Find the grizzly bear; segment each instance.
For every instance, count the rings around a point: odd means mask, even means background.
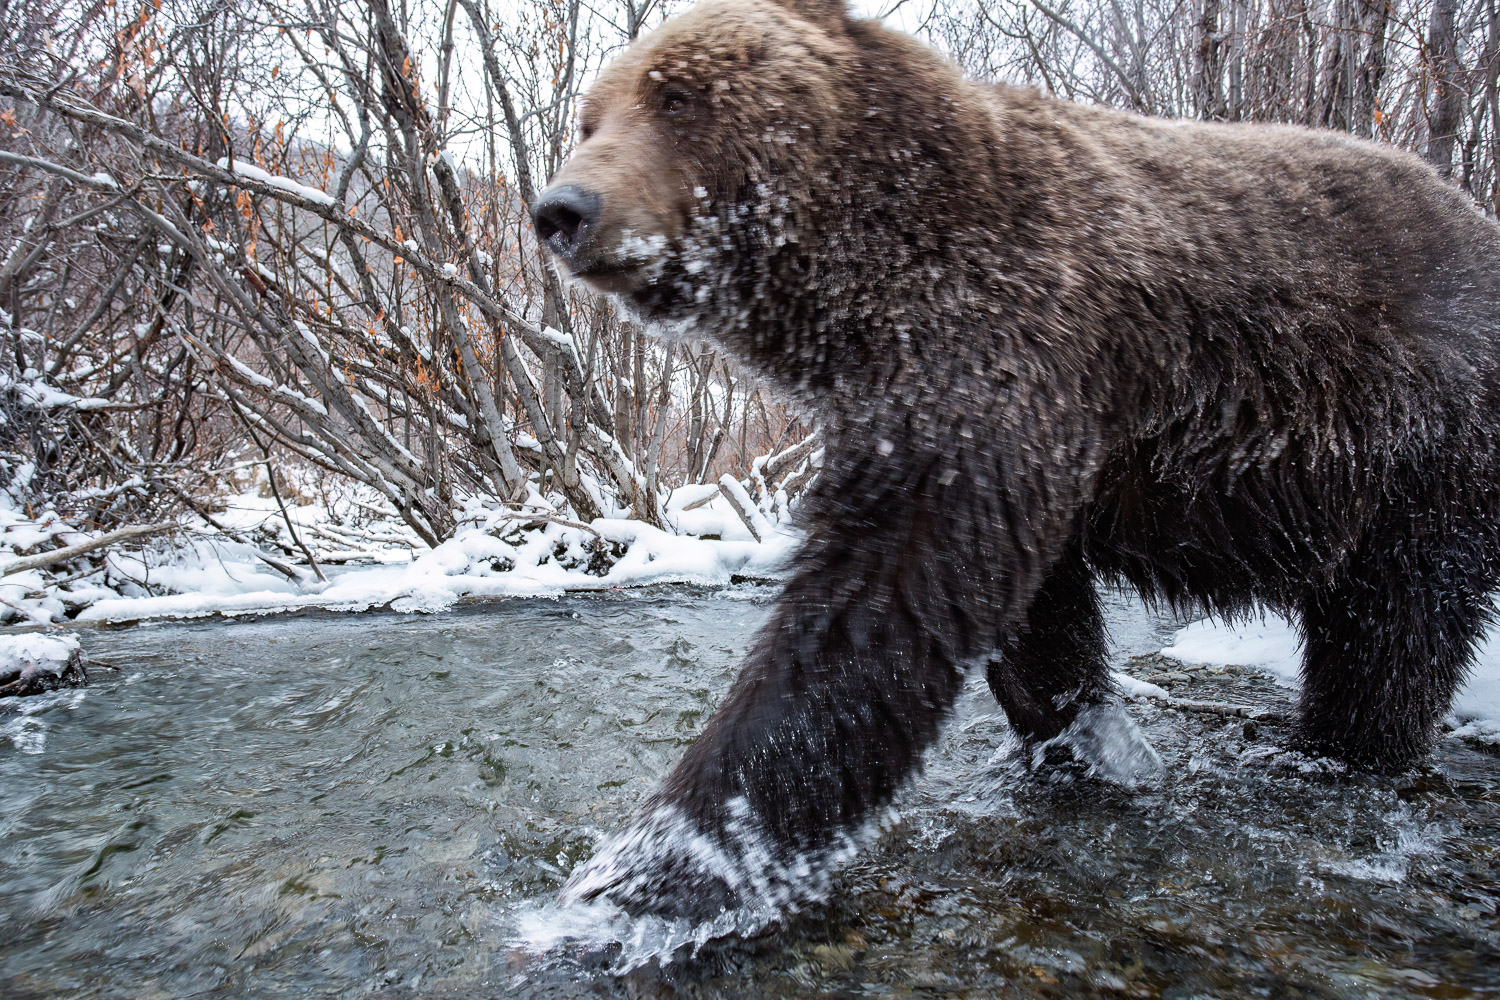
[[[988,683],[1022,737],[1046,742],[1112,694],[1096,579],[1121,583],[1170,606],[1236,614],[1262,603],[1300,621],[1306,656],[1294,745],[1365,768],[1404,769],[1425,754],[1489,622],[1499,573],[1500,230],[1415,156],[1337,134],[1282,127],[1172,122],[1065,102],[1026,89],[973,82],[920,42],[848,15],[837,0],[707,0],[631,45],[599,78],[580,109],[580,145],[533,207],[536,232],[564,268],[660,331],[714,341],[821,418],[828,439],[822,475],[801,509],[808,535],[773,614],[718,712],[631,824],[571,876],[565,899],[607,898],[630,912],[699,919],[733,907],[787,907],[825,891],[829,870],[881,816],[934,740],[971,664],[988,658]]]

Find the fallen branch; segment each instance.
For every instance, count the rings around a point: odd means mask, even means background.
[[[814,430],[797,443],[778,453],[768,456],[759,461],[759,473],[768,487],[774,485],[811,455],[815,449],[822,447],[821,432]]]
[[[718,491],[706,495],[681,507],[679,513],[696,509],[707,505],[720,495]]]
[[[602,534],[590,525],[554,514],[544,512],[530,513],[519,512],[501,514],[499,520],[524,522],[543,521],[586,531],[598,539],[602,539]]]
[[[0,568],[0,577],[28,570],[43,568],[70,560],[123,541],[179,529],[179,525],[175,523],[162,523],[151,525],[139,525],[119,529],[77,544],[19,559]]]
[[[720,480],[718,486],[721,493],[727,500],[753,538],[758,542],[764,542],[763,534],[756,522],[758,512],[743,486],[730,475],[726,474]]]
[[[1140,692],[1126,694],[1127,699],[1148,699],[1166,707],[1186,712],[1201,714],[1210,714],[1225,718],[1238,718],[1274,724],[1286,722],[1285,716],[1272,710],[1230,703],[1179,698],[1168,695],[1159,695]]]

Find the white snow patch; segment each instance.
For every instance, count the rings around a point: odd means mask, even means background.
[[[1166,690],[1155,684],[1141,680],[1121,671],[1115,671],[1110,674],[1116,686],[1127,699],[1140,698],[1155,698],[1170,699],[1171,695]]]
[[[1237,624],[1228,624],[1211,617],[1191,624],[1179,630],[1168,645],[1161,650],[1161,654],[1186,663],[1230,664],[1261,668],[1293,688],[1300,683],[1301,642],[1294,628],[1283,618],[1267,610],[1259,619]]]
[[[80,639],[76,633],[51,634],[29,633],[25,634],[0,636],[0,676],[15,674],[22,680],[28,680],[42,674],[61,676],[74,656],[80,652]]]
[[[515,531],[515,514],[505,511],[477,512],[478,522],[435,548],[413,556],[405,545],[390,565],[324,566],[329,583],[299,585],[271,571],[244,546],[205,541],[173,563],[149,567],[149,576],[155,587],[171,593],[106,596],[81,611],[79,620],[114,621],[270,612],[312,607],[357,611],[388,605],[400,612],[431,612],[447,609],[464,597],[555,596],[567,591],[598,590],[663,583],[687,583],[723,587],[736,576],[776,578],[799,538],[789,532],[773,531],[764,542],[674,535],[641,522],[615,518],[598,518],[587,529],[552,523],[541,530]],[[254,517],[221,517],[227,525],[241,531],[244,519],[275,525],[280,513],[267,500]],[[121,569],[137,579],[147,574],[146,566],[122,561]],[[303,526],[309,541],[319,541]],[[337,534],[324,527],[324,536]]]
[[[1232,664],[1263,669],[1289,688],[1300,687],[1301,641],[1293,625],[1277,614],[1266,610],[1258,619],[1232,625],[1210,617],[1181,628],[1161,654],[1188,663]],[[1472,672],[1454,700],[1452,715],[1459,726],[1457,734],[1500,743],[1500,630],[1494,630],[1479,647]]]

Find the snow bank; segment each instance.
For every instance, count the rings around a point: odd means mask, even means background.
[[[48,634],[0,635],[0,697],[35,694],[66,686],[78,686],[86,681],[85,662],[77,633]]]
[[[118,622],[151,618],[275,612],[313,607],[353,611],[385,606],[404,611],[439,611],[466,597],[551,596],[566,592],[677,582],[721,586],[738,577],[775,578],[797,541],[796,535],[766,518],[762,542],[755,539],[714,486],[684,488],[664,498],[666,531],[613,514],[585,526],[562,517],[538,495],[518,507],[468,500],[455,513],[459,528],[448,542],[430,550],[372,488],[350,484],[331,491],[316,484],[284,486],[285,514],[257,466],[236,481],[243,492],[212,505],[206,519],[184,518],[180,531],[63,562],[0,576],[0,623],[20,619],[46,625],[69,619]],[[0,482],[0,567],[88,540],[99,533],[16,498],[32,477],[29,467],[14,472],[10,488]],[[310,550],[326,580],[318,580],[306,560]]]
[[[1300,677],[1301,640],[1287,619],[1267,611],[1261,618],[1231,625],[1210,617],[1191,624],[1176,632],[1170,644],[1161,650],[1162,654],[1186,663],[1230,664],[1257,667],[1270,673],[1287,686],[1297,687]]]
[[[74,583],[39,614],[60,617],[66,605],[79,620],[119,622],[153,618],[273,612],[313,607],[352,611],[387,606],[399,611],[437,611],[465,598],[505,596],[551,596],[567,592],[671,583],[723,586],[738,577],[776,578],[799,538],[789,530],[770,526],[763,541],[756,541],[721,498],[687,512],[680,508],[705,496],[700,489],[669,500],[665,507],[672,532],[623,518],[599,518],[587,526],[562,519],[550,511],[468,505],[453,538],[429,550],[394,518],[378,516],[356,522],[315,502],[287,508],[301,541],[313,551],[328,581],[291,580],[259,558],[262,551],[288,562],[301,562],[294,543],[275,502],[251,492],[235,498],[213,519],[227,531],[260,543],[259,548],[208,530],[179,538],[171,547],[137,553],[112,552],[106,573]],[[13,524],[16,539],[36,543],[46,536]],[[11,591],[18,601],[21,588],[43,586],[39,573]],[[367,496],[362,505],[367,511],[377,504]]]
[[[1287,686],[1295,688],[1300,684],[1301,641],[1294,627],[1286,619],[1267,611],[1258,619],[1231,625],[1209,617],[1180,629],[1161,654],[1188,663],[1235,664],[1263,669]],[[1456,697],[1452,712],[1459,734],[1500,744],[1500,629],[1496,629],[1482,645],[1468,682]]]
[[[549,596],[569,591],[596,590],[660,583],[728,584],[734,576],[775,577],[796,539],[783,533],[764,543],[673,535],[640,522],[599,518],[586,528],[551,523],[525,530],[502,523],[468,528],[446,542],[403,565],[325,568],[329,582],[301,587],[253,563],[220,563],[217,568],[201,559],[184,566],[155,568],[155,578],[175,591],[169,594],[102,598],[79,613],[79,620],[114,621],[274,611],[313,607],[351,611],[386,606],[398,611],[430,612],[446,609],[464,597]]]

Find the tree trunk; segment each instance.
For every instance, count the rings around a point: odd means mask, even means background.
[[[1433,85],[1428,118],[1428,141],[1424,157],[1445,177],[1451,177],[1453,170],[1452,156],[1460,123],[1463,93],[1460,80],[1455,29],[1457,0],[1436,0],[1428,27],[1428,52],[1433,79]]]

